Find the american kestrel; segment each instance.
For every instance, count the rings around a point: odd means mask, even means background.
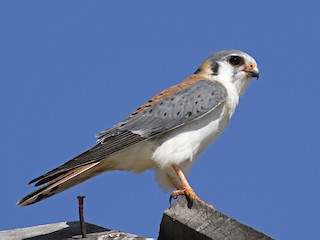
[[[151,168],[155,169],[157,180],[164,189],[176,189],[171,195],[174,199],[180,195],[185,195],[190,199],[196,199],[201,201],[190,186],[186,178],[191,166],[207,146],[217,138],[227,125],[235,111],[239,101],[239,97],[243,94],[247,87],[251,78],[259,78],[259,72],[256,61],[246,53],[238,50],[226,50],[210,55],[193,74],[180,83],[161,92],[142,105],[122,121],[112,127],[97,134],[98,143],[93,147],[60,166],[31,181],[36,186],[44,185],[20,200],[17,204],[23,206],[35,203],[65,190],[101,173],[106,171],[117,170],[133,171],[139,173]]]

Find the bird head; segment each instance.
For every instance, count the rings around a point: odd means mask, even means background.
[[[256,62],[251,56],[244,52],[237,50],[223,50],[215,53],[211,55],[206,59],[195,73],[196,74],[201,74],[211,78],[214,80],[223,81],[226,83],[230,82],[236,87],[240,95],[243,93],[248,83],[251,78],[259,78],[259,70]]]

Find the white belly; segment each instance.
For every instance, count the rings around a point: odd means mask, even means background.
[[[178,128],[169,132],[158,140],[163,143],[157,147],[153,153],[151,159],[156,162],[159,168],[167,168],[174,164],[178,165],[186,161],[193,162],[208,145],[223,131],[229,120],[229,116],[227,113],[227,109],[223,103],[221,105],[203,117],[184,126]]]

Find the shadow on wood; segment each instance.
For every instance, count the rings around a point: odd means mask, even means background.
[[[264,240],[273,239],[260,232],[240,223],[237,221],[213,209],[202,203],[195,201],[190,205],[185,197],[181,197],[180,199],[165,211],[162,220],[160,227],[160,232],[158,240],[212,240]]]

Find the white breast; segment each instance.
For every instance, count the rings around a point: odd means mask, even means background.
[[[160,168],[167,168],[174,164],[180,164],[186,161],[194,161],[199,155],[223,130],[229,121],[228,108],[226,104],[222,104],[209,113],[199,119],[169,132],[157,140],[162,144],[157,147],[152,155],[151,159],[157,163]]]

